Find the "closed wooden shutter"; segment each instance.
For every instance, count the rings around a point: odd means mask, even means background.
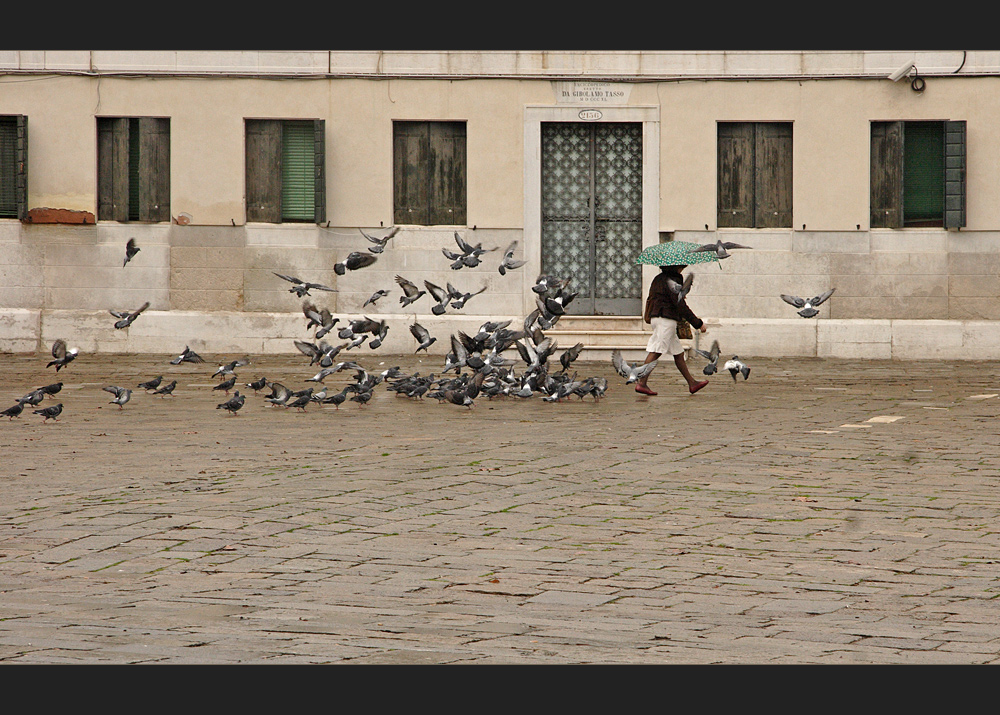
[[[870,228],[901,228],[903,223],[903,123],[898,121],[871,123],[870,180]]]
[[[754,179],[753,157],[754,149],[754,128],[752,123],[736,122],[723,122],[718,124],[717,215],[717,226],[721,228],[730,227],[752,227],[754,218],[753,205]]]
[[[314,222],[318,224],[326,221],[326,198],[325,175],[325,120],[318,119],[313,121],[314,139]]]
[[[944,224],[945,228],[960,228],[966,226],[966,123],[963,119],[944,122],[945,144],[945,168],[945,203]]]
[[[429,223],[429,189],[428,185],[429,127],[428,122],[395,121],[393,125],[394,137],[393,151],[394,211],[394,223],[425,225]]]
[[[756,123],[755,128],[754,169],[754,227],[760,228],[792,227],[792,123],[782,123]]]
[[[281,202],[282,194],[282,137],[281,122],[277,120],[245,120],[246,142],[246,221],[251,222],[263,222],[280,223],[282,214]]]
[[[429,220],[430,224],[461,225],[466,224],[466,124],[462,122],[431,122],[429,128]]]
[[[145,117],[138,120],[139,143],[138,169],[139,185],[138,197],[139,220],[153,222],[170,221],[170,145],[169,118]]]
[[[281,205],[281,217],[283,221],[313,221],[315,217],[315,175],[314,128],[312,122],[286,121],[282,123],[282,164],[281,168],[282,182]]]
[[[110,164],[112,192],[111,220],[124,222],[128,221],[129,213],[129,118],[115,118],[109,120],[111,128],[111,153]]]

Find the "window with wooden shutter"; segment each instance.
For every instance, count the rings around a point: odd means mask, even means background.
[[[246,155],[246,209],[248,222],[322,222],[326,220],[325,180],[325,120],[262,120],[246,119],[245,123]]]
[[[393,129],[394,222],[398,224],[433,225],[464,225],[467,220],[467,192],[466,123],[459,122],[394,121]]]
[[[717,164],[717,224],[719,228],[733,227],[756,228],[790,227],[792,222],[792,123],[719,122],[718,127]]]
[[[2,116],[0,120],[0,218],[18,218],[18,121],[16,116]]]
[[[97,220],[161,222],[170,220],[170,184],[169,119],[149,117],[132,118],[126,117],[101,117],[97,119],[98,141],[98,175],[97,179],[98,203]]]
[[[965,226],[966,185],[965,180],[966,145],[964,121],[880,121],[871,123],[870,224],[872,228],[936,227],[959,228]]]

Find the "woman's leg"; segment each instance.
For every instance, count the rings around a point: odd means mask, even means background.
[[[708,384],[707,381],[697,381],[692,375],[687,365],[683,351],[674,356],[675,363],[678,369],[687,382],[689,387],[689,391],[693,393]]]
[[[646,394],[656,395],[657,394],[648,388],[647,381],[650,373],[636,380],[636,391]],[[648,352],[643,364],[648,364],[660,358],[662,353]]]

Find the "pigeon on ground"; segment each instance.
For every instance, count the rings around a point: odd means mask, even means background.
[[[294,293],[300,298],[306,295],[310,295],[309,291],[314,289],[332,292],[336,292],[336,290],[322,284],[304,281],[296,277],[278,273],[272,272],[277,276],[294,284],[288,291]]]
[[[426,351],[429,346],[435,342],[437,338],[431,336],[427,329],[418,323],[414,322],[410,327],[409,330],[418,343],[418,346],[415,352],[422,350]]]
[[[620,350],[613,350],[611,358],[613,366],[620,376],[626,378],[626,384],[630,384],[649,374],[657,365],[658,359],[645,364],[633,363],[627,363],[624,359]]]
[[[124,268],[127,264],[140,250],[134,238],[129,238],[126,245],[126,252],[123,267]]]
[[[388,295],[389,291],[383,289],[379,289],[368,298],[362,306],[362,308],[366,307],[369,305],[374,305],[379,299]]]
[[[735,384],[738,374],[743,374],[744,380],[748,379],[749,375],[751,369],[735,355],[723,365],[723,368],[729,371]]]
[[[161,375],[156,376],[156,377],[144,382],[138,384],[137,387],[144,389],[148,391],[157,389],[162,382],[163,376]]]
[[[42,415],[44,418],[43,422],[47,422],[50,418],[58,422],[57,417],[61,414],[63,407],[63,403],[59,403],[56,405],[33,411],[34,414]]]
[[[321,400],[321,404],[334,404],[335,408],[339,410],[339,406],[347,399],[347,395],[352,386],[348,385],[340,392],[329,395]]]
[[[120,409],[130,400],[133,391],[130,389],[112,385],[103,387],[103,390],[115,395],[115,398],[108,404],[118,404]]]
[[[243,357],[245,358],[236,359],[226,364],[219,366],[217,370],[213,373],[212,378],[217,376],[224,377],[227,375],[235,376],[235,368],[245,366],[251,364],[249,357]]]
[[[235,374],[228,379],[221,382],[217,385],[212,388],[213,391],[220,390],[225,391],[228,396],[230,390],[234,388],[237,378]]]
[[[399,301],[402,307],[406,307],[425,295],[427,291],[423,290],[419,290],[415,284],[399,275],[395,275],[395,280],[404,292]]]
[[[171,364],[176,365],[183,363],[181,362],[201,363],[205,362],[203,358],[187,346],[186,345],[184,351],[170,362]]]
[[[339,275],[344,275],[348,270],[352,271],[372,265],[377,261],[377,256],[371,254],[367,254],[355,251],[350,253],[343,261],[334,264],[334,270]]]
[[[362,407],[370,401],[373,395],[373,391],[369,390],[367,391],[358,392],[348,399],[352,400],[350,401],[358,402],[360,407]]]
[[[67,349],[67,345],[65,341],[61,339],[54,340],[51,352],[54,359],[48,363],[46,367],[56,366],[56,373],[75,359],[79,353],[79,348]]]
[[[254,394],[258,394],[260,390],[264,389],[268,383],[266,377],[261,377],[249,383],[246,383],[245,386],[250,388],[254,390]]]
[[[271,394],[263,398],[272,405],[283,406],[292,396],[292,391],[281,383],[271,382],[267,386],[271,389]]]
[[[163,397],[172,395],[178,381],[174,380],[169,383],[155,390],[154,390],[153,394]]]
[[[43,401],[46,394],[42,389],[38,388],[19,398],[18,402],[32,406],[37,406]]]
[[[378,238],[367,233],[363,230],[359,229],[366,239],[373,244],[367,249],[372,253],[379,254],[383,252],[387,242],[399,231],[399,227],[397,226],[392,228],[388,234],[381,238]]]
[[[508,270],[512,270],[520,267],[526,264],[527,260],[515,260],[513,255],[518,244],[518,240],[514,240],[506,249],[498,269],[500,275],[505,275]]]
[[[142,312],[149,308],[150,302],[146,301],[143,305],[133,312],[111,310],[108,312],[120,319],[113,324],[116,329],[122,329],[126,328],[133,323]]]
[[[0,413],[0,415],[9,417],[9,421],[12,421],[14,417],[19,417],[22,412],[25,404],[19,401],[10,407]]]
[[[690,249],[690,252],[714,252],[719,260],[727,258],[731,255],[728,251],[735,249],[751,249],[752,247],[732,242],[724,242],[720,239],[715,243],[705,244],[696,248]]]
[[[718,366],[717,364],[720,356],[720,348],[718,340],[713,340],[710,350],[706,351],[697,348],[695,352],[709,361],[707,365],[703,369],[703,374],[708,375],[716,373]]]
[[[784,294],[780,295],[781,299],[792,306],[800,309],[796,313],[804,318],[811,318],[816,316],[820,312],[815,308],[826,301],[834,292],[835,287],[824,293],[807,300],[800,297]]]
[[[48,396],[53,396],[61,390],[63,386],[63,382],[60,381],[55,383],[37,388]]]
[[[218,404],[216,409],[225,409],[232,415],[236,415],[243,406],[245,401],[245,396],[238,391],[236,391],[228,400],[222,403]]]
[[[304,412],[306,407],[312,400],[312,393],[310,392],[306,394],[300,394],[291,396],[284,404],[285,409],[294,408]]]

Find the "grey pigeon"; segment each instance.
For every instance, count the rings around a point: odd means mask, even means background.
[[[423,290],[419,290],[415,284],[399,275],[395,275],[395,280],[402,289],[404,294],[400,298],[400,303],[402,307],[406,307],[425,295],[427,291]]]
[[[51,352],[54,359],[47,364],[46,367],[56,366],[56,373],[76,358],[79,353],[79,348],[67,349],[67,345],[65,341],[61,339],[54,340]]]
[[[526,264],[527,260],[515,260],[513,255],[518,244],[518,240],[514,240],[508,246],[504,253],[503,257],[499,266],[498,270],[501,275],[505,275],[508,270],[512,270],[520,267]]]
[[[469,299],[484,292],[488,288],[485,286],[476,292],[467,292],[463,293],[456,290],[448,282],[447,286],[452,299],[451,307],[456,310],[460,310],[464,308]]]
[[[246,384],[245,386],[253,389],[255,394],[258,394],[260,390],[264,389],[268,383],[266,377],[261,377],[251,382]]]
[[[229,391],[234,388],[237,378],[235,374],[228,379],[221,382],[217,385],[212,388],[213,391],[220,390],[225,391],[228,396]]]
[[[630,384],[649,374],[657,365],[658,359],[645,364],[633,363],[629,363],[625,361],[620,350],[613,350],[611,358],[613,367],[620,376],[626,378],[626,384]]]
[[[344,275],[348,270],[352,271],[372,265],[377,261],[377,256],[371,254],[367,254],[355,251],[350,253],[343,261],[334,264],[334,270],[339,275]]]
[[[383,252],[388,241],[399,231],[399,226],[392,228],[388,234],[381,238],[370,235],[363,230],[359,229],[366,239],[373,244],[367,249],[372,253],[379,254]]]
[[[0,413],[0,415],[4,416],[8,416],[10,422],[15,417],[19,417],[23,411],[24,403],[18,402],[13,405]]]
[[[696,248],[690,249],[690,252],[714,252],[719,260],[727,258],[731,255],[728,251],[735,249],[751,249],[752,247],[729,241],[725,242],[720,239],[716,242],[702,245]]]
[[[307,319],[306,330],[315,327],[319,328],[314,336],[316,340],[323,338],[326,334],[330,332],[339,320],[339,318],[334,318],[327,308],[319,309],[315,304],[310,301],[305,301],[302,307],[303,313]]]
[[[132,394],[132,390],[118,386],[104,386],[103,390],[115,395],[115,398],[108,404],[117,404],[121,410],[130,399]]]
[[[55,383],[38,388],[48,396],[53,396],[59,392],[63,386],[63,382],[60,381]]]
[[[425,280],[424,285],[432,296],[438,303],[431,308],[433,315],[440,315],[444,313],[451,297],[448,291],[429,281]]]
[[[156,377],[144,382],[138,384],[137,387],[144,389],[148,391],[157,389],[162,382],[163,376],[161,375],[156,376]]]
[[[126,245],[126,253],[122,268],[124,268],[127,264],[140,250],[134,238],[129,238]]]
[[[228,400],[222,403],[218,404],[216,409],[225,409],[232,415],[236,415],[243,406],[245,401],[245,396],[238,391],[236,391]]]
[[[172,395],[178,381],[174,380],[169,383],[155,390],[153,394],[163,397]]]
[[[336,290],[322,284],[318,283],[304,281],[294,276],[272,272],[277,276],[294,284],[288,291],[294,293],[300,298],[310,294],[309,291],[314,289],[332,292],[336,292]]]
[[[579,342],[565,351],[560,356],[560,363],[562,368],[561,372],[566,372],[572,363],[574,361],[578,358],[584,347],[583,342]]]
[[[710,350],[706,351],[697,348],[695,352],[709,361],[707,365],[703,369],[704,375],[710,375],[716,373],[718,366],[718,362],[720,354],[720,348],[718,340],[713,340]]]
[[[116,329],[122,329],[126,328],[134,322],[140,314],[150,307],[150,303],[147,301],[134,312],[109,310],[109,313],[120,319],[113,324]]]
[[[63,404],[59,403],[56,405],[33,411],[34,414],[42,415],[44,418],[43,422],[46,422],[51,419],[58,421],[57,418],[61,413],[63,409]]]
[[[683,301],[686,296],[689,292],[692,286],[694,278],[694,273],[688,273],[684,278],[681,284],[671,279],[667,279],[667,286],[677,297],[678,302]]]
[[[409,329],[411,333],[418,342],[418,346],[415,352],[422,350],[426,351],[429,346],[435,342],[437,338],[431,336],[427,329],[418,323],[414,322]]]
[[[826,301],[834,292],[835,287],[823,293],[808,300],[799,297],[785,294],[781,294],[781,299],[792,306],[800,309],[796,313],[804,318],[811,318],[816,316],[820,312],[815,308]]]
[[[187,346],[186,345],[184,351],[170,362],[175,365],[181,364],[182,362],[201,363],[205,362],[203,358]]]
[[[388,295],[389,291],[383,289],[379,289],[370,296],[365,302],[362,306],[362,308],[366,307],[369,305],[374,305],[379,299]]]
[[[37,406],[43,401],[46,393],[39,388],[34,390],[19,398],[18,402],[32,406]]]

